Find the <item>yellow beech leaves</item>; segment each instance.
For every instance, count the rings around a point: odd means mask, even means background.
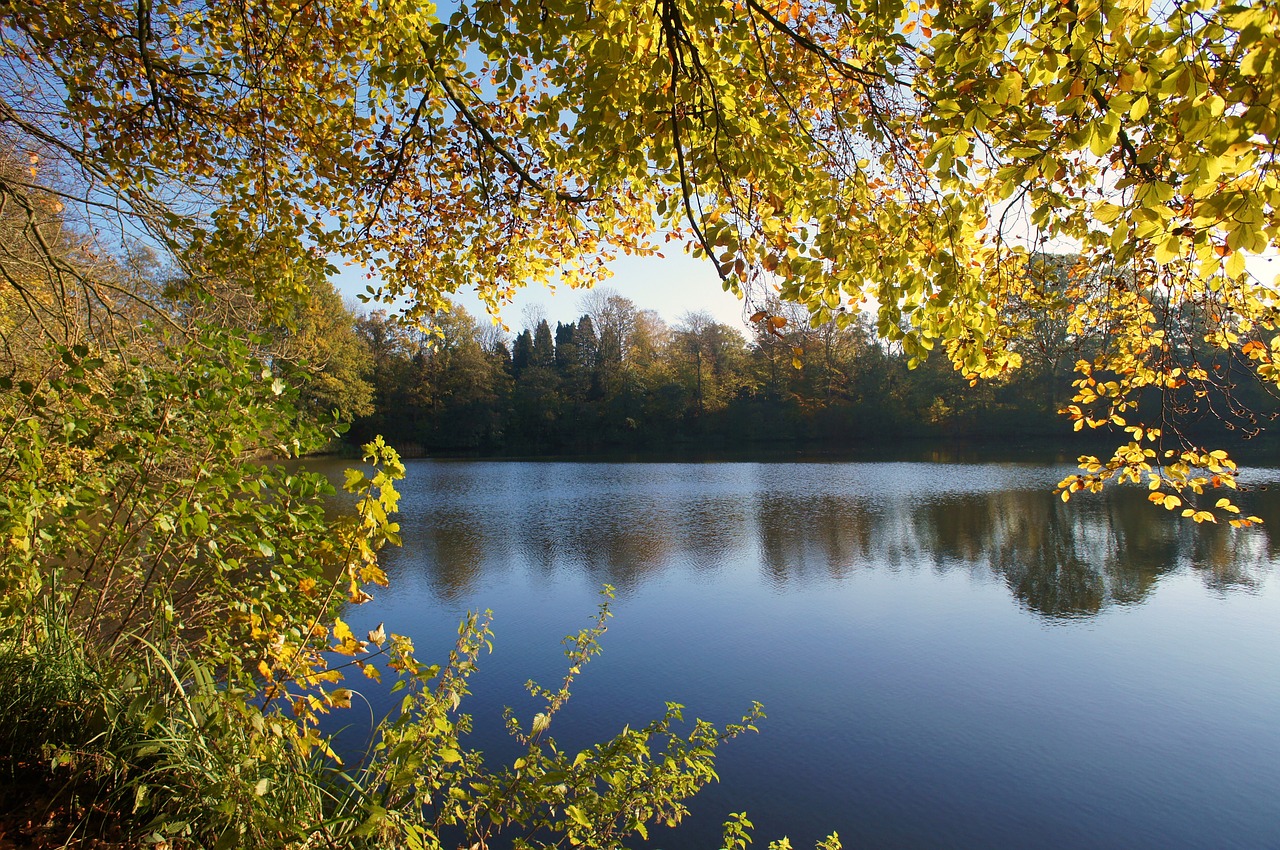
[[[852,321],[859,304],[876,304],[878,331],[913,357],[946,356],[971,380],[998,379],[1017,367],[1044,320],[1053,319],[1080,353],[1074,397],[1064,409],[1078,428],[1138,429],[1133,442],[1083,471],[1080,487],[1149,473],[1185,500],[1196,495],[1181,463],[1231,483],[1235,469],[1214,472],[1178,422],[1208,416],[1256,429],[1238,389],[1241,375],[1276,386],[1274,281],[1258,279],[1251,260],[1277,243],[1277,3],[1068,0],[924,2],[893,0],[792,0],[463,2],[446,13],[417,2],[209,4],[99,2],[41,3],[0,12],[0,116],[8,143],[77,178],[92,220],[108,208],[166,242],[183,261],[238,278],[267,300],[293,297],[331,256],[346,256],[373,269],[372,294],[407,301],[410,317],[427,317],[459,289],[473,288],[494,308],[529,283],[593,284],[608,275],[607,260],[619,253],[648,254],[667,238],[713,260],[727,288],[751,295],[775,294],[806,307],[815,322]],[[1040,280],[1037,269],[1048,252],[1078,256],[1071,274]],[[1241,520],[1227,505],[1198,503],[1190,517]]]

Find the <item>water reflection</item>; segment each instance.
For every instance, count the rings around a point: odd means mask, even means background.
[[[439,512],[431,522],[412,524],[412,530],[403,538],[406,551],[421,552],[420,562],[430,569],[432,576],[432,585],[437,595],[444,599],[455,600],[462,598],[472,589],[479,577],[484,564],[486,551],[483,530],[474,517],[474,512],[455,510]]]
[[[393,586],[347,618],[358,632],[382,622],[407,630],[427,659],[449,650],[461,611],[492,607],[499,639],[473,683],[474,746],[492,755],[510,750],[501,721],[503,705],[526,706],[525,680],[557,681],[564,669],[558,639],[585,624],[600,583],[614,583],[620,597],[604,657],[580,681],[560,733],[585,744],[647,719],[669,698],[689,706],[689,716],[725,720],[756,698],[769,708],[763,734],[734,742],[716,766],[722,781],[703,792],[680,832],[655,834],[655,845],[681,850],[717,845],[728,812],[748,809],[761,837],[788,834],[800,847],[835,829],[850,843],[870,847],[1089,847],[1149,850],[1275,846],[1274,800],[1280,785],[1280,680],[1276,677],[1280,591],[1275,575],[1280,486],[1246,495],[1246,509],[1270,521],[1256,530],[1190,525],[1149,505],[1144,489],[1119,490],[1062,504],[1051,492],[1068,467],[905,463],[623,464],[418,461],[401,487],[404,548],[386,553]],[[399,698],[368,691],[375,717],[394,710]]]
[[[895,464],[890,472],[871,464],[779,465],[761,472],[758,465],[618,465],[554,463],[425,463],[413,464],[403,492],[405,548],[388,556],[390,566],[426,579],[438,599],[459,600],[496,571],[520,569],[549,580],[567,569],[616,586],[624,594],[670,570],[695,575],[726,570],[756,573],[779,594],[818,582],[841,582],[858,570],[965,572],[980,581],[1002,581],[1019,605],[1046,619],[1090,617],[1110,606],[1141,604],[1165,573],[1193,569],[1207,586],[1221,593],[1253,590],[1278,553],[1270,529],[1280,518],[1277,490],[1260,490],[1245,496],[1247,510],[1272,518],[1272,525],[1242,532],[1219,526],[1193,526],[1149,506],[1144,491],[1132,487],[1063,504],[1050,493],[1058,469],[974,467],[963,474],[933,464]]]
[[[842,579],[856,567],[872,558],[872,542],[877,534],[877,521],[873,507],[863,500],[827,494],[808,499],[789,498],[775,493],[760,499],[756,515],[754,533],[759,543],[761,565],[774,589],[783,590],[789,585],[819,578]]]

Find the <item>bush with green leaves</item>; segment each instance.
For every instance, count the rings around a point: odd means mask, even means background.
[[[395,452],[378,439],[365,446],[364,465],[346,474],[347,505],[325,511],[336,490],[323,476],[266,461],[265,457],[296,457],[327,439],[324,430],[301,420],[292,403],[295,391],[254,355],[253,340],[209,326],[188,333],[150,330],[149,344],[125,349],[82,345],[51,347],[42,374],[0,383],[0,670],[9,675],[6,777],[36,777],[57,793],[110,816],[110,834],[172,847],[392,847],[487,846],[495,840],[521,847],[618,847],[656,824],[676,825],[687,813],[686,799],[715,778],[714,755],[719,744],[756,727],[760,706],[723,730],[701,720],[687,725],[676,703],[655,721],[578,752],[563,750],[549,733],[577,675],[599,649],[609,613],[607,597],[591,625],[566,640],[566,674],[556,688],[528,685],[542,708],[530,719],[506,718],[522,754],[510,763],[491,764],[462,741],[471,723],[463,708],[469,680],[493,639],[487,614],[463,620],[453,652],[439,665],[419,661],[409,639],[380,627],[359,638],[341,618],[342,607],[368,600],[367,585],[386,583],[377,551],[398,539],[396,481],[405,471]],[[351,705],[351,674],[402,695],[398,707],[377,725],[374,748],[357,764],[344,764],[318,725],[322,714]],[[725,837],[745,837],[744,820],[734,820]]]

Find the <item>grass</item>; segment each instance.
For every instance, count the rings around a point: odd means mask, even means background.
[[[23,636],[0,638],[0,680],[6,683],[0,703],[0,810],[0,847],[123,847],[144,844],[173,848],[285,847],[302,842],[314,825],[324,823],[326,802],[333,798],[332,773],[322,761],[302,756],[290,743],[291,722],[265,715],[245,695],[219,685],[210,671],[191,659],[170,659],[148,644],[141,644],[129,663],[99,666],[58,616],[45,616]]]

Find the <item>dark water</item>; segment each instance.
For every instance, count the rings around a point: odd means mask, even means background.
[[[350,616],[365,629],[384,619],[390,630],[412,635],[424,660],[444,657],[463,612],[492,608],[497,641],[473,682],[474,744],[496,759],[515,757],[499,721],[503,704],[530,716],[535,709],[521,686],[531,676],[551,685],[562,675],[561,637],[587,624],[606,581],[619,590],[604,654],[589,665],[553,731],[562,746],[581,747],[661,714],[666,699],[687,705],[686,716],[730,723],[757,699],[769,714],[760,731],[722,749],[719,782],[694,799],[693,817],[675,831],[656,830],[651,847],[715,848],[727,813],[746,810],[756,825],[757,847],[784,834],[799,848],[834,830],[850,848],[1280,848],[1280,539],[1280,470],[1256,470],[1246,505],[1271,523],[1259,531],[1189,526],[1150,506],[1137,488],[1061,503],[1049,491],[1070,468],[1029,465],[896,463],[645,464],[414,461],[401,488],[404,548],[385,557],[393,586]],[[369,694],[378,713],[387,702]]]

